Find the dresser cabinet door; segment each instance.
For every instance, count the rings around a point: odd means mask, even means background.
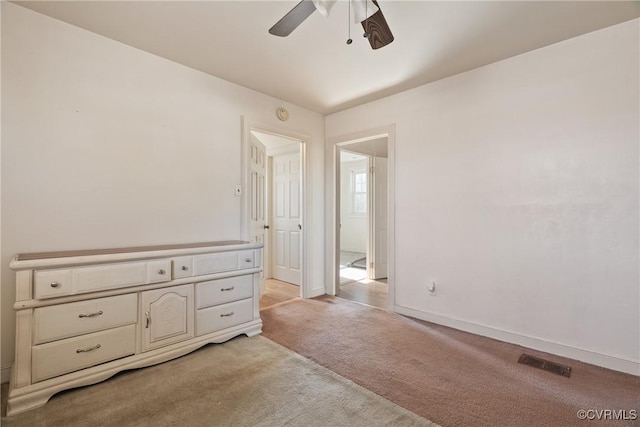
[[[193,313],[194,307],[193,284],[184,285],[148,291],[141,293],[141,312],[142,318],[140,323],[142,340],[142,350],[146,351],[188,339],[193,337]]]

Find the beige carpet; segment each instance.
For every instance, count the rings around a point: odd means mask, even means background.
[[[123,373],[96,385],[59,393],[44,406],[15,416],[2,418],[2,427],[26,426],[252,426],[435,426],[431,422],[414,414],[261,336],[249,338],[240,337],[220,345],[209,345],[191,354],[159,365]]]
[[[640,426],[640,420],[631,419],[605,422],[578,419],[577,410],[625,410],[628,418],[633,418],[632,409],[640,416],[640,378],[575,361],[537,352],[494,340],[415,320],[343,299],[325,296],[310,300],[297,300],[261,311],[263,335],[305,356],[374,392],[424,417],[444,426],[524,426],[528,427],[577,426]],[[571,379],[516,363],[523,351],[574,367]]]

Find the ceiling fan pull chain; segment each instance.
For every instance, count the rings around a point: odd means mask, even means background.
[[[369,36],[367,31],[368,27],[368,13],[367,9],[368,5],[368,0],[365,0],[365,31],[363,35],[363,37],[368,38],[368,36]]]
[[[350,45],[352,42],[350,31],[351,15],[351,0],[349,0],[348,11],[348,38],[346,42],[347,45]]]

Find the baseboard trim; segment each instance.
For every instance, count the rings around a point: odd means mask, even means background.
[[[326,290],[323,288],[321,288],[311,289],[309,295],[307,295],[307,298],[314,298],[326,294]]]
[[[569,358],[613,370],[640,376],[640,361],[629,360],[561,344],[498,329],[461,320],[396,305],[394,309],[396,313],[460,330],[533,349],[560,356]]]
[[[7,368],[2,368],[0,371],[0,383],[5,384],[3,383],[7,383],[10,381],[11,367],[5,367]]]

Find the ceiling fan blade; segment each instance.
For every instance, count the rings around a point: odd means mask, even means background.
[[[269,33],[281,37],[286,37],[296,28],[309,16],[316,10],[312,0],[302,0],[282,18],[274,25],[269,29]]]
[[[378,49],[387,45],[394,41],[394,37],[376,0],[372,0],[374,4],[378,7],[378,11],[367,19],[361,22],[365,31],[368,35],[368,39],[372,48],[374,49]]]

